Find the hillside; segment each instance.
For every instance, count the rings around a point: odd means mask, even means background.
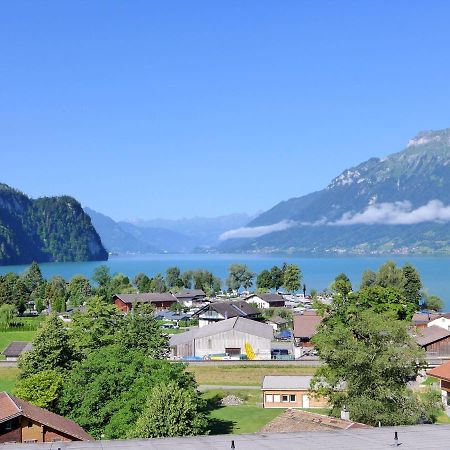
[[[372,158],[355,167],[346,170],[334,179],[325,189],[300,197],[281,202],[249,223],[244,230],[238,230],[219,247],[221,251],[252,251],[272,252],[281,251],[313,253],[319,252],[332,253],[448,253],[450,249],[450,209],[446,205],[450,205],[450,129],[423,132],[410,141],[405,149],[384,159]],[[253,232],[254,237],[243,238]],[[280,231],[270,232],[273,227]]]
[[[40,262],[61,261],[77,261],[106,260],[108,255],[102,244],[99,236],[79,203],[71,197],[67,196],[39,198],[35,200],[28,197],[24,194],[4,184],[0,184],[0,265],[19,264],[25,264],[34,261]]]

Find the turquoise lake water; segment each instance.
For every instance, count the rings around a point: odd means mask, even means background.
[[[40,265],[44,277],[49,278],[55,275],[60,275],[69,280],[74,274],[82,274],[90,278],[96,268],[103,263],[110,268],[111,273],[120,272],[132,277],[138,273],[143,272],[151,276],[159,272],[164,273],[168,267],[177,266],[182,270],[197,269],[201,268],[209,270],[222,279],[226,279],[229,266],[234,263],[243,263],[248,265],[252,271],[259,272],[264,269],[269,269],[274,265],[280,265],[285,262],[298,264],[303,271],[303,281],[306,285],[308,291],[312,288],[319,290],[329,286],[336,275],[343,272],[348,275],[355,286],[359,284],[362,272],[367,269],[375,270],[382,264],[390,259],[395,261],[399,266],[408,262],[414,265],[420,272],[424,286],[428,293],[440,296],[446,302],[446,309],[450,311],[450,257],[409,257],[404,256],[382,257],[307,257],[279,255],[217,255],[155,255],[120,257],[112,257],[106,262],[54,263],[46,263]],[[1,266],[0,274],[11,272],[22,273],[29,266]]]

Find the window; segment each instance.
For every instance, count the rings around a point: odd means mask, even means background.
[[[225,348],[225,353],[226,353],[230,356],[239,356],[241,353],[241,348]]]
[[[280,401],[280,395],[278,394],[274,394],[273,396],[273,400],[275,403],[279,403]]]
[[[290,402],[291,402],[295,403],[296,401],[296,395],[292,395],[291,393],[290,398]]]
[[[28,427],[32,427],[33,425],[32,421],[30,420],[28,420],[27,428]]]
[[[11,431],[12,429],[12,423],[13,422],[9,421],[5,423],[4,427],[5,431]]]
[[[282,395],[282,402],[288,402],[289,400],[289,396],[287,395]]]
[[[267,403],[271,403],[275,400],[273,400],[273,395],[271,394],[266,394],[265,397],[265,402]]]

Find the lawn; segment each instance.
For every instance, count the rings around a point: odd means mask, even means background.
[[[262,380],[265,375],[313,375],[316,369],[313,367],[287,366],[283,366],[265,365],[261,366],[247,365],[229,365],[215,366],[204,364],[206,365],[188,365],[187,371],[193,373],[198,384],[205,385],[228,385],[251,386],[257,386],[261,385]]]
[[[14,386],[16,382],[19,371],[17,368],[0,368],[0,392],[6,391],[11,393]]]
[[[15,341],[32,341],[37,331],[18,331],[14,330],[12,331],[0,331],[0,351],[4,350],[10,342]]]

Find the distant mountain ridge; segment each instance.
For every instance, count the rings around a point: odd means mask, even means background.
[[[222,251],[274,252],[279,251],[314,253],[355,253],[360,254],[394,252],[434,253],[439,252],[450,253],[450,207],[450,129],[435,131],[424,131],[408,142],[405,149],[384,159],[372,158],[341,173],[325,189],[300,197],[281,202],[249,223],[245,230],[238,230],[218,248]],[[245,238],[253,231],[257,232],[259,226],[262,232],[260,236]],[[276,224],[285,224],[284,229],[270,232]]]
[[[0,265],[24,264],[33,262],[106,260],[108,256],[96,231],[92,225],[90,218],[84,212],[79,202],[70,196],[47,197],[32,199],[21,192],[5,184],[0,184]]]

